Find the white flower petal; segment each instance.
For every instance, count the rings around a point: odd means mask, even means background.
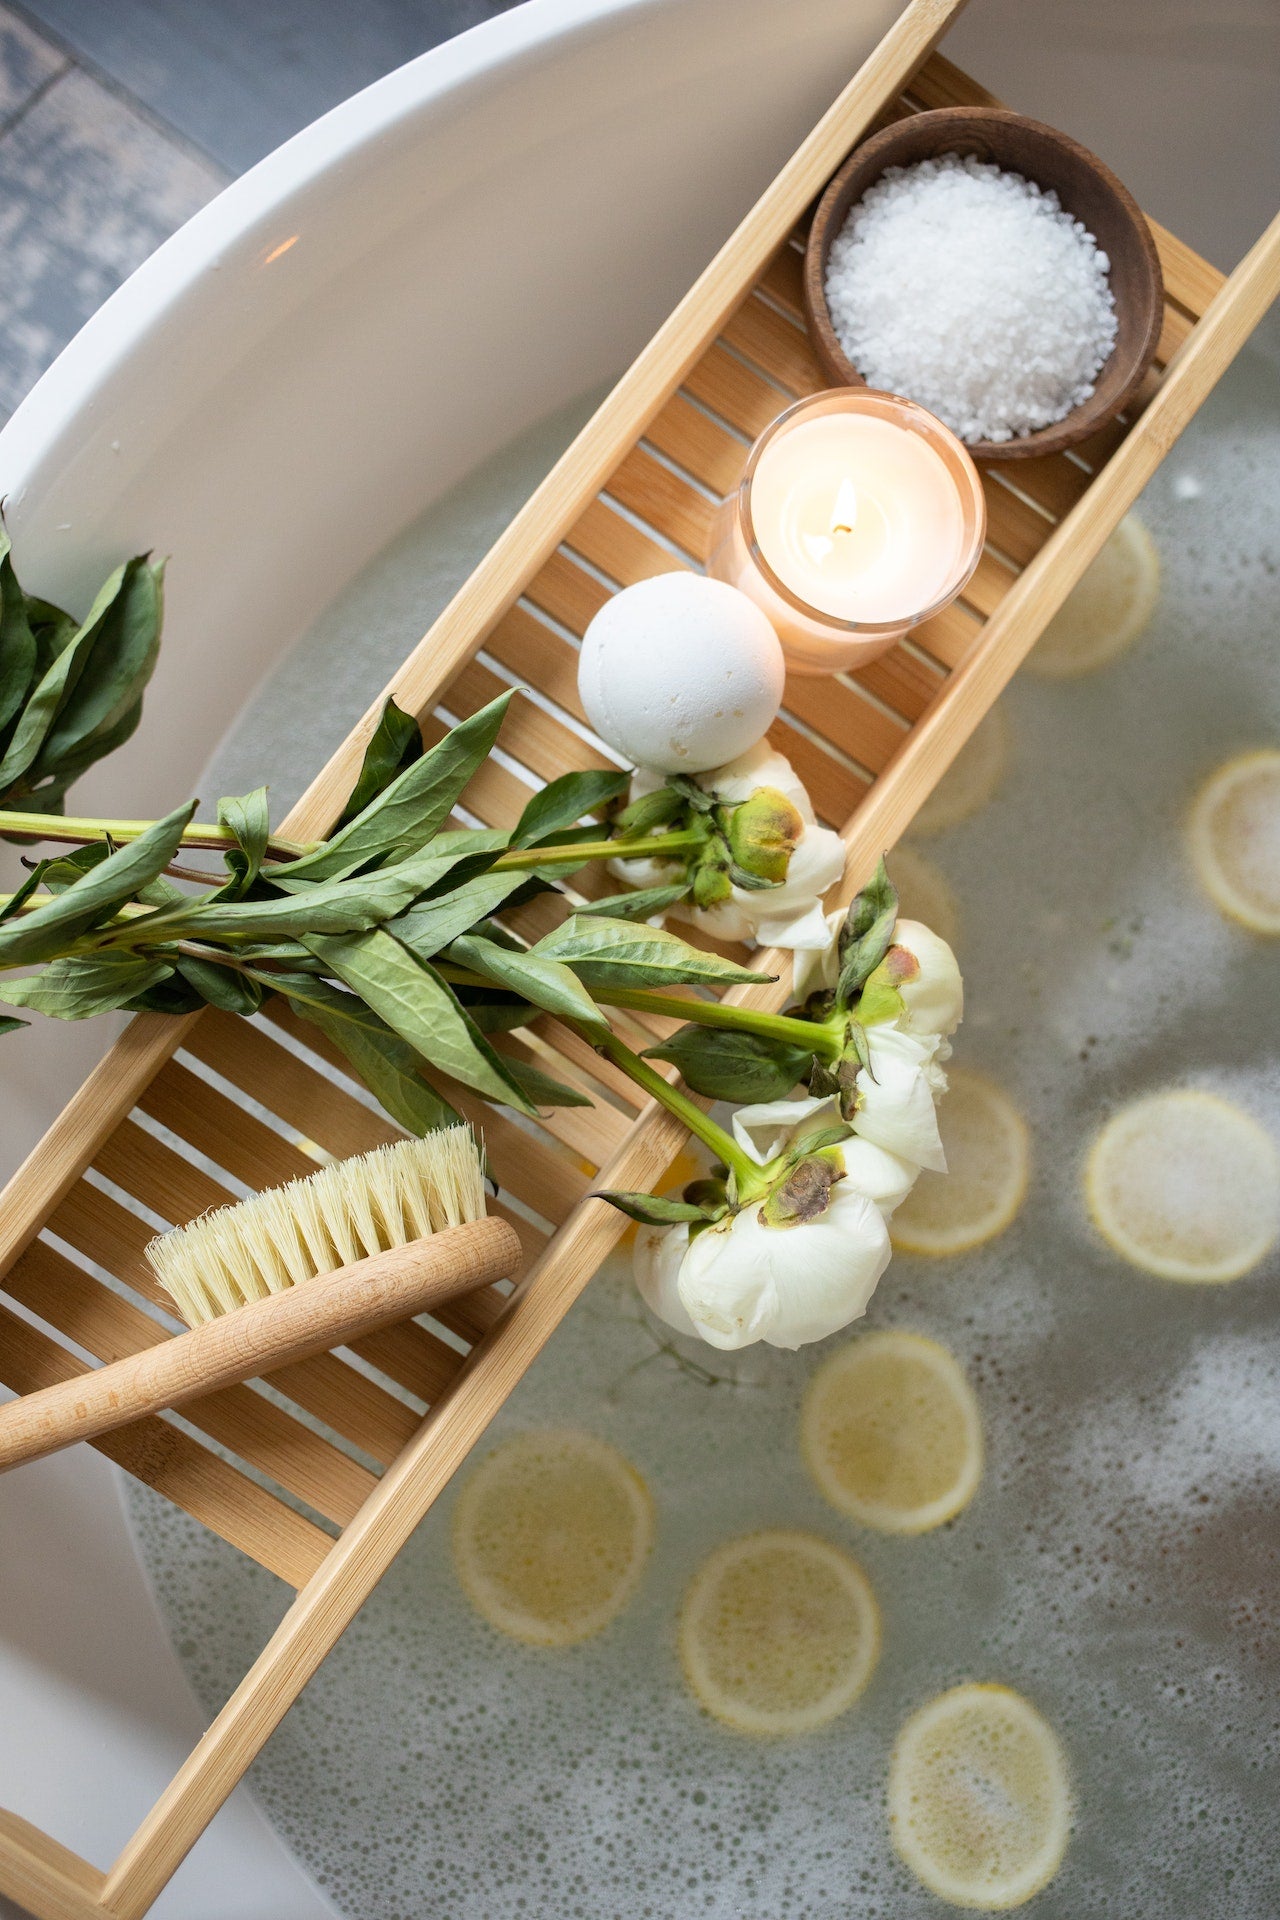
[[[734,760],[721,767],[696,775],[698,782],[705,790],[717,792],[726,803],[736,804],[746,800],[759,787],[771,787],[785,795],[795,806],[807,823],[814,823],[815,817],[807,790],[788,759],[763,739]]]
[[[608,864],[609,873],[636,890],[677,884],[685,879],[685,868],[683,862],[647,857],[631,860],[613,859]]]
[[[946,1078],[935,1059],[940,1044],[938,1036],[915,1036],[889,1026],[876,1026],[866,1030],[872,1072],[860,1071],[857,1081],[860,1103],[852,1123],[857,1134],[924,1168],[945,1173],[946,1165],[934,1105],[935,1091],[945,1090]]]
[[[697,1331],[680,1301],[678,1282],[680,1267],[688,1247],[688,1225],[682,1223],[669,1226],[640,1225],[637,1230],[633,1251],[633,1275],[639,1294],[655,1315],[680,1334],[692,1335]]]
[[[763,947],[774,947],[802,951],[820,946],[825,939],[825,922],[819,900],[815,899],[781,917],[763,916],[758,920],[755,929],[756,942]],[[759,901],[761,895],[750,896]]]
[[[838,940],[848,909],[840,906],[824,915],[826,938],[823,947],[797,948],[793,965],[792,990],[795,1001],[802,1003],[816,992],[834,990],[838,980],[839,966]]]
[[[916,1164],[861,1135],[842,1144],[840,1151],[845,1164],[847,1184],[874,1201],[884,1216],[888,1218],[911,1190],[920,1170]]]
[[[681,919],[714,938],[730,943],[749,943],[754,940],[755,923],[751,914],[742,908],[735,891],[730,897],[709,908],[701,908],[682,901],[670,910],[675,918]]]
[[[807,1133],[820,1126],[838,1124],[840,1119],[836,1096],[816,1096],[757,1103],[739,1108],[734,1113],[732,1123],[735,1139],[761,1167],[780,1154],[802,1130]]]
[[[894,931],[894,945],[903,947],[914,956],[919,968],[916,978],[899,983],[899,990],[905,1009],[903,1024],[911,1033],[949,1035],[955,1031],[963,1016],[964,998],[962,976],[953,951],[947,942],[922,923],[900,918]]]
[[[679,1298],[697,1334],[709,1344],[721,1350],[735,1350],[766,1338],[779,1308],[767,1251],[750,1231],[757,1209],[750,1209],[700,1234],[690,1245],[681,1264],[678,1283]]]

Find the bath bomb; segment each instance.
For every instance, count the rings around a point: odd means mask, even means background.
[[[616,593],[597,613],[584,636],[579,665],[578,687],[587,716],[600,737],[632,763],[664,773],[705,771],[735,758],[763,737],[779,711],[786,672],[780,642],[766,615],[745,594],[725,583],[685,572],[673,572],[645,580]]]

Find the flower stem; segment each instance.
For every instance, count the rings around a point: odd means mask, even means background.
[[[120,843],[138,838],[156,823],[146,820],[104,819],[42,814],[17,810],[0,810],[0,834],[17,834],[40,839],[84,844],[108,838]],[[192,822],[182,833],[181,844],[218,850],[232,848],[238,844],[230,830],[213,823]],[[272,836],[268,851],[294,859],[312,850],[315,843],[299,843]]]
[[[593,988],[593,997],[604,1004],[683,1019],[695,1024],[755,1034],[809,1050],[831,1061],[840,1057],[841,1045],[835,1034],[823,1024],[789,1016],[758,1011],[734,1005],[642,989]]]
[[[513,850],[500,855],[492,864],[493,871],[530,871],[547,865],[580,864],[596,859],[626,859],[673,856],[702,844],[703,837],[696,829],[632,839],[612,838],[602,841],[569,843]]]
[[[826,1026],[808,1021],[668,992],[596,986],[591,989],[592,997],[600,1004],[684,1019],[696,1024],[757,1034],[808,1049],[831,1061],[840,1057],[841,1043]],[[492,987],[494,982],[472,970],[438,958],[432,965],[451,984],[473,987]]]
[[[750,1199],[754,1189],[763,1187],[762,1170],[728,1133],[715,1122],[691,1098],[669,1082],[611,1031],[607,1040],[580,1027],[579,1030],[595,1049],[619,1067],[641,1088],[669,1111],[733,1173],[739,1201]]]

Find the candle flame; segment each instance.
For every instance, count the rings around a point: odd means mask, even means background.
[[[832,535],[851,533],[858,517],[858,496],[853,481],[847,477],[841,482],[835,501],[831,523]]]

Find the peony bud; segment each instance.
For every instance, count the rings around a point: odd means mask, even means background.
[[[786,880],[792,856],[805,830],[806,824],[794,803],[776,788],[762,786],[756,788],[748,800],[734,807],[729,821],[728,840],[733,859],[739,867],[756,877],[776,884]]]
[[[950,1036],[963,1019],[963,978],[950,945],[920,922],[900,918],[894,930],[893,943],[880,966],[871,974],[863,990],[868,1016],[880,989],[893,989],[902,1005],[898,1022],[912,1034]],[[892,995],[885,993],[882,998],[891,1005]]]

